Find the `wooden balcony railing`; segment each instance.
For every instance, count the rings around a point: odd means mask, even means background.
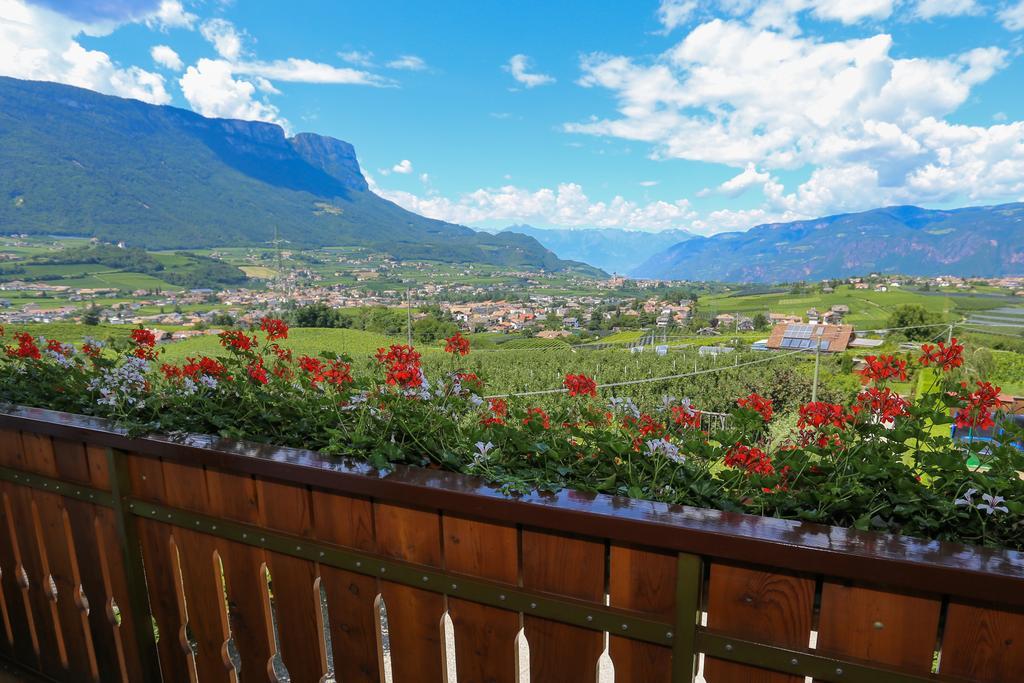
[[[201,436],[130,438],[99,419],[20,407],[0,414],[0,659],[54,681],[278,681],[315,681],[488,682],[516,682],[528,668],[531,683],[591,682],[606,646],[618,682],[693,681],[700,670],[707,682],[893,681],[1024,681],[1024,553],[974,548],[578,492],[510,498],[472,478],[442,471],[399,467],[384,477],[367,466],[306,451],[225,441]]]

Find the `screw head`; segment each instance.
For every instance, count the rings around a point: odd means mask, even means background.
[[[452,590],[457,590],[458,588],[457,584],[452,583],[451,586]]]
[[[538,606],[537,605],[535,602],[531,602],[530,604],[530,608],[533,609],[534,609]]]
[[[385,567],[381,567],[379,572],[383,574],[386,573],[386,569]]]
[[[726,644],[724,647],[724,649],[728,652],[732,652],[734,648],[732,644]]]
[[[666,633],[666,638],[670,638],[669,639],[673,638],[674,633],[670,631]]]
[[[790,664],[794,666],[797,666],[799,663],[797,659],[796,658],[792,658],[790,661]]]
[[[839,676],[843,675],[844,672],[842,668],[836,668],[835,673]]]
[[[506,600],[506,595],[502,594],[500,594],[499,597],[499,599],[503,601]]]
[[[622,624],[620,628],[624,631],[628,630],[628,624]]]
[[[873,626],[876,630],[880,630],[884,628],[884,623],[880,621],[874,621]]]

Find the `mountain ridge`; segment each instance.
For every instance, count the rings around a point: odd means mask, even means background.
[[[515,233],[530,236],[562,258],[584,262],[607,271],[625,274],[659,251],[693,237],[692,233],[679,229],[655,231],[632,230],[621,228],[599,228],[587,227],[565,228],[539,228],[524,224],[507,226],[498,233]]]
[[[152,249],[262,245],[278,234],[296,247],[355,246],[378,250],[400,258],[483,263],[557,271],[571,269],[600,276],[598,269],[560,259],[530,236],[488,234],[415,214],[370,192],[351,143],[309,132],[288,137],[280,126],[265,122],[210,118],[179,108],[114,97],[67,85],[0,77],[0,188],[0,228],[6,232],[85,236]]]
[[[900,205],[791,222],[761,224],[745,232],[726,232],[709,237],[697,236],[652,256],[629,273],[637,277],[748,282],[777,282],[861,275],[871,272],[897,272],[909,275],[997,276],[1024,273],[1024,202],[950,209],[927,209],[911,205]]]

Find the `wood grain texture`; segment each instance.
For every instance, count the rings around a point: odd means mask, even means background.
[[[10,498],[13,486],[0,481],[0,554],[0,584],[3,590],[7,617],[11,626],[11,651],[17,661],[31,669],[39,670],[38,643],[28,592],[18,580],[23,567],[19,545],[21,535],[17,521],[10,512],[12,506]]]
[[[52,477],[57,476],[57,468],[52,443],[48,436],[27,432],[22,432],[22,467],[26,470],[45,476]]]
[[[328,619],[335,675],[338,680],[347,683],[377,683],[380,679],[380,665],[377,648],[375,602],[379,589],[376,577],[361,575],[320,564],[319,568],[322,586],[327,596]],[[374,551],[376,547],[373,525],[373,506],[369,500],[327,493],[313,489],[312,496],[314,535],[319,541],[367,551]]]
[[[221,540],[218,546],[222,560],[228,600],[228,617],[231,635],[239,656],[239,676],[242,681],[271,681],[272,661],[274,650],[273,627],[270,616],[270,599],[265,573],[266,556],[262,549],[238,543]],[[206,477],[212,514],[236,521],[253,524],[259,524],[259,501],[256,483],[252,477],[207,469]]]
[[[438,683],[443,682],[441,621],[445,608],[444,597],[438,594],[382,580],[379,587],[386,604],[391,650],[392,671],[396,682],[419,681],[426,683]],[[441,541],[439,515],[435,512],[379,503],[375,503],[375,525],[378,550],[389,557],[437,567],[441,565]]]
[[[218,538],[188,529],[175,528],[172,532],[178,551],[188,628],[195,643],[195,661],[198,678],[202,682],[236,681],[235,672],[226,654],[229,631],[226,616],[221,567],[217,553]],[[163,472],[166,503],[171,506],[206,513],[210,513],[204,468],[170,462],[163,462]]]
[[[183,645],[184,627],[182,617],[183,607],[178,600],[181,592],[177,552],[172,552],[172,527],[149,518],[138,518],[137,524],[152,617],[158,629],[158,649],[161,671],[165,681],[195,681],[195,663],[192,651]],[[130,488],[133,496],[156,503],[166,504],[162,463],[159,459],[131,454],[127,458]]]
[[[824,653],[866,660],[920,674],[930,674],[937,640],[941,605],[941,600],[917,596],[903,595],[860,586],[851,586],[825,581],[822,589],[817,646]]]
[[[453,623],[457,671],[460,679],[483,683],[512,683],[518,679],[516,668],[517,656],[516,637],[520,629],[521,616],[517,613],[450,597],[448,608]],[[454,516],[444,516],[443,521],[445,567],[450,571],[501,582],[515,586],[518,580],[518,530],[513,526],[491,524]]]
[[[610,551],[609,591],[611,605],[640,612],[652,617],[673,621],[675,617],[677,558],[675,554],[658,553],[612,545]],[[672,662],[672,649],[619,636],[613,634],[610,638],[609,648],[615,669],[616,680],[622,683],[667,682],[671,680]]]
[[[943,638],[940,673],[961,677],[981,683],[998,683],[1021,680],[1024,675],[1024,611],[1005,611],[969,605],[952,600],[948,608],[946,625]]]
[[[775,645],[806,648],[809,643],[816,582],[810,579],[786,574],[777,574],[716,563],[711,566],[708,602],[708,628],[739,637]],[[707,683],[802,683],[803,678],[707,657],[705,661],[704,674]]]
[[[327,671],[326,649],[322,633],[321,601],[317,581],[317,568],[314,562],[268,551],[267,560],[271,578],[281,657],[294,683],[316,683]],[[310,537],[312,530],[312,515],[309,492],[306,487],[259,480],[259,499],[261,504],[262,524],[266,527],[303,537]]]
[[[529,530],[522,530],[522,582],[524,587],[602,604],[605,590],[605,543]],[[597,663],[603,648],[603,635],[598,632],[527,615],[524,619],[526,637],[529,644],[531,683],[591,683],[595,680]]]

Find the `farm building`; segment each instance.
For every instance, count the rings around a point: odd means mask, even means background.
[[[769,349],[792,350],[814,350],[816,345],[820,342],[822,351],[831,352],[840,352],[845,351],[855,337],[853,325],[801,324],[776,324],[766,344]]]

